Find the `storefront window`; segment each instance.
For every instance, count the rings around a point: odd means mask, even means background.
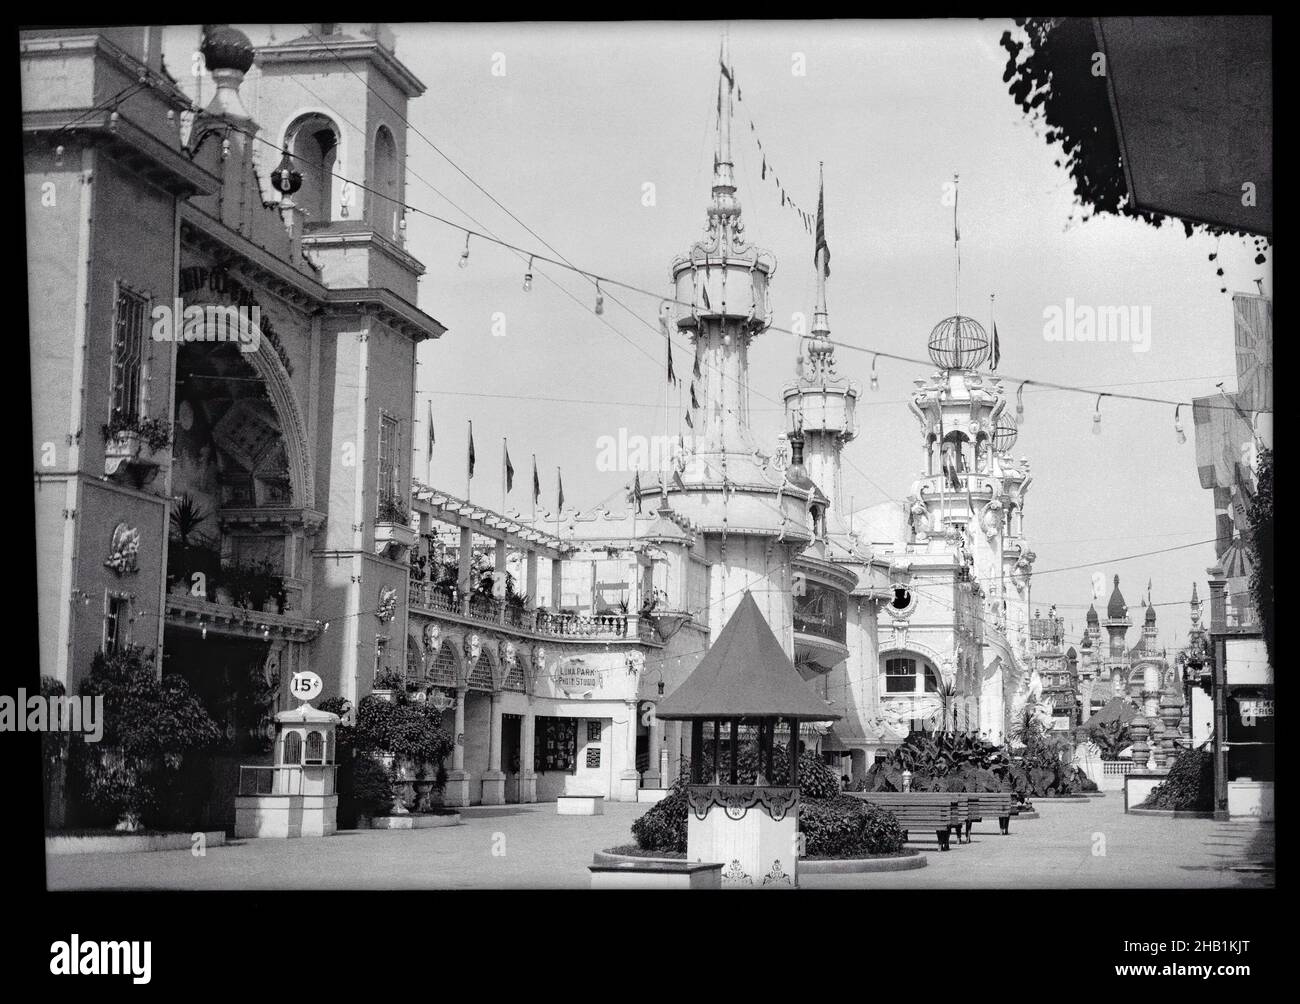
[[[535,727],[534,768],[536,772],[555,771],[571,772],[576,768],[577,746],[577,720],[572,718],[537,717]]]

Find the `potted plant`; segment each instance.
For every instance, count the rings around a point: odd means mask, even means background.
[[[154,459],[154,454],[169,447],[172,437],[172,425],[163,419],[144,416],[124,416],[116,412],[102,428],[105,444],[105,474],[113,477],[126,469],[151,478],[157,471],[159,465]]]
[[[417,532],[409,526],[410,516],[409,510],[402,496],[396,491],[380,492],[378,501],[375,528],[376,553],[385,554],[395,560],[400,560],[416,543],[418,536]]]
[[[402,674],[386,667],[374,677],[371,694],[380,700],[390,702],[396,702],[398,695],[404,693],[406,681]]]

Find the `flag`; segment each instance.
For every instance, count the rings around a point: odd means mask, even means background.
[[[680,491],[684,492],[686,491],[686,487],[682,478],[679,470],[674,469],[672,476],[673,483]]]
[[[642,512],[641,495],[641,486],[639,476],[639,469],[634,473],[634,480],[629,501],[635,503],[638,515]]]
[[[533,461],[533,504],[535,507],[541,496],[540,482],[534,454]]]
[[[700,345],[697,343],[695,355],[694,356],[692,372],[693,377],[697,379],[701,377],[700,358]]]
[[[761,174],[761,180],[766,180],[767,167],[765,158],[765,154],[762,159]]]
[[[960,489],[961,485],[958,468],[955,443],[943,443],[942,463],[943,471],[947,478],[950,485],[954,491]]]
[[[685,416],[685,421],[688,427],[693,428],[693,420],[690,412],[688,411]]]
[[[671,347],[671,341],[667,346],[667,376],[668,382],[672,385],[677,385],[677,378],[675,374],[674,369]]]
[[[824,258],[820,266],[823,270],[823,275],[828,279],[830,274],[829,269],[830,253],[825,234],[824,215],[824,185],[819,179],[819,198],[816,222],[816,233],[814,261],[816,267],[819,253],[824,252]]]
[[[1000,362],[1000,341],[995,322],[993,328],[993,339],[992,358],[990,370],[995,372]]]
[[[690,393],[691,409],[698,409],[700,406],[697,399],[694,382],[692,381],[690,388]]]
[[[728,82],[731,86],[735,87],[734,74],[734,68],[728,68],[723,59],[721,48],[720,53],[719,62],[722,75]]]
[[[428,404],[428,423],[427,446],[427,459],[431,462],[433,449],[436,440],[431,400]]]
[[[1252,459],[1254,436],[1250,422],[1241,414],[1232,395],[1213,395],[1193,399],[1193,415],[1198,471],[1202,488],[1222,487],[1231,488],[1238,484],[1248,484],[1253,474]]]
[[[706,284],[701,287],[702,298],[706,310],[712,310],[709,299],[707,287],[707,278],[706,279]],[[707,271],[705,276],[707,277]]]
[[[559,469],[557,467],[557,513],[562,511],[564,504],[564,495],[562,483],[562,477]]]
[[[1238,400],[1246,411],[1273,411],[1272,318],[1272,300],[1262,296],[1237,294],[1233,298],[1234,311]]]
[[[472,431],[472,420],[469,424],[469,433],[467,455],[467,465],[468,477],[472,479],[475,467],[475,450]]]
[[[514,469],[509,457],[508,450],[508,446],[503,438],[503,445],[504,463],[506,492],[508,493],[512,490],[513,484]]]

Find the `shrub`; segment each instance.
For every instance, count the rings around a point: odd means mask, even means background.
[[[90,674],[81,682],[80,695],[103,698],[103,736],[100,744],[76,743],[74,760],[82,794],[91,806],[108,815],[119,816],[127,827],[136,828],[156,814],[162,792],[173,805],[183,797],[182,782],[206,777],[205,772],[181,772],[186,753],[217,745],[223,735],[185,679],[175,674],[156,677],[151,656],[138,646],[130,646],[107,657],[101,650],[94,658]]]
[[[406,700],[404,692],[400,691],[396,702],[385,701],[368,694],[358,703],[355,732],[348,737],[359,753],[391,754],[398,759],[413,762],[422,777],[426,767],[435,768],[454,748],[454,739],[441,727],[441,714],[429,704]]]
[[[857,857],[896,853],[902,849],[902,832],[892,812],[839,793],[837,780],[823,763],[824,777],[813,767],[800,776],[814,779],[812,784],[803,790],[800,803],[799,828],[805,837],[805,857]],[[685,853],[687,847],[687,824],[689,809],[686,790],[689,774],[683,771],[669,795],[654,805],[632,824],[632,832],[639,848],[648,851]],[[828,796],[812,795],[811,790],[831,792]],[[805,757],[816,759],[815,754],[805,753]],[[801,759],[801,772],[806,766]]]
[[[903,849],[903,832],[892,812],[847,795],[837,795],[833,798],[804,801],[800,806],[799,829],[804,838],[804,857],[855,858],[900,853]]]
[[[1204,746],[1196,749],[1185,750],[1178,756],[1170,770],[1166,781],[1156,786],[1141,807],[1189,811],[1211,811],[1214,807],[1213,759],[1208,749]]]
[[[679,777],[668,795],[655,804],[644,814],[633,822],[631,829],[638,846],[646,851],[677,852],[685,853],[687,846],[687,820],[689,811],[685,778]]]

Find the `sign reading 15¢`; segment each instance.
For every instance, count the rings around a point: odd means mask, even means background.
[[[303,701],[310,701],[319,696],[323,689],[323,682],[319,675],[309,671],[302,671],[294,674],[290,682],[290,692],[297,699]]]

